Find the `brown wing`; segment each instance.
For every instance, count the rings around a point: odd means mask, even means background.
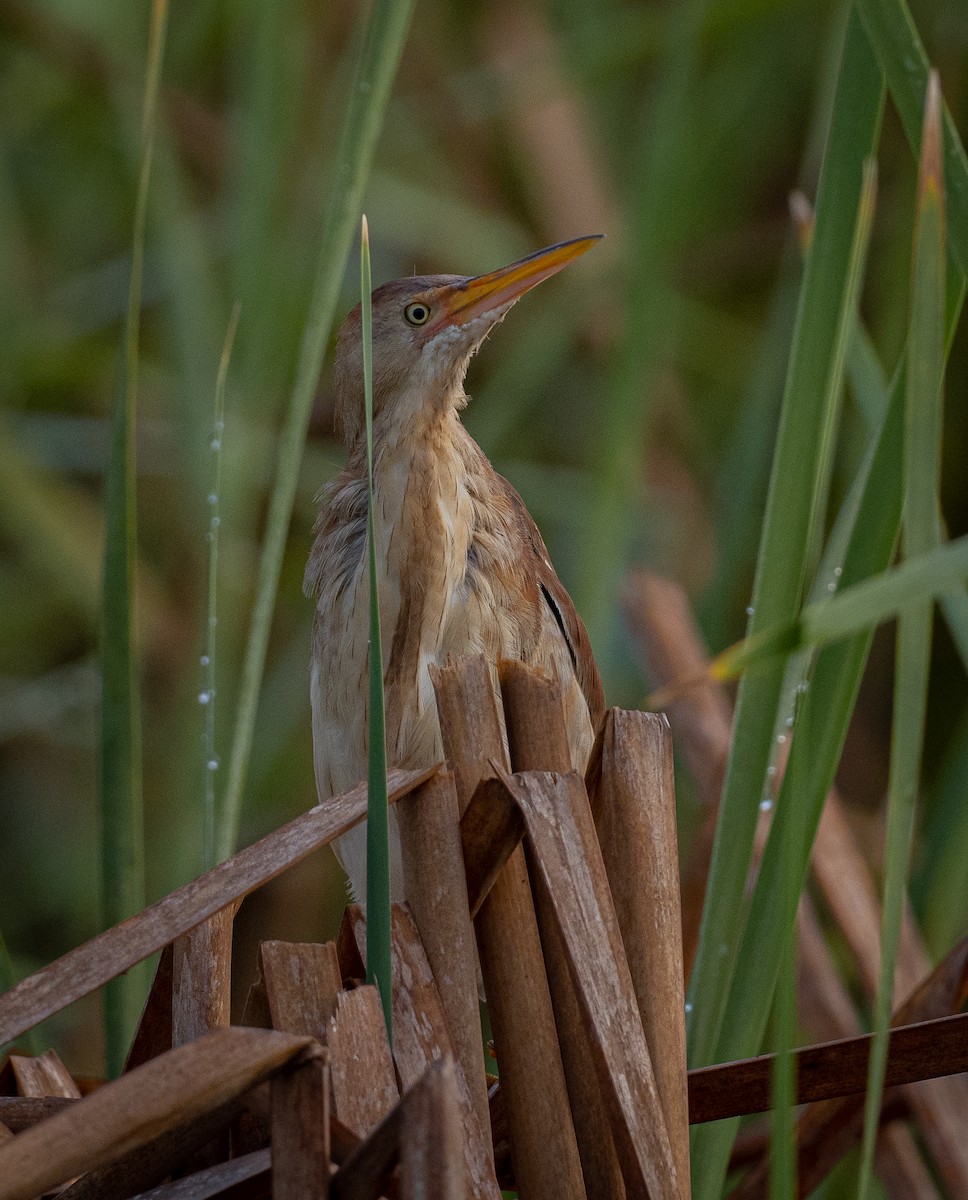
[[[556,574],[541,534],[519,494],[507,480],[498,475],[499,480],[514,513],[523,545],[532,549],[533,555],[531,566],[544,603],[552,613],[565,641],[578,682],[588,706],[593,728],[598,729],[604,716],[606,707],[603,687],[586,629],[567,591]]]

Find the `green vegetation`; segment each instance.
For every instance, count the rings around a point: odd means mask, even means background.
[[[704,0],[660,7],[555,0],[550,6],[377,1],[366,8],[204,0],[167,18],[164,3],[108,9],[62,1],[19,0],[0,16],[0,434],[0,838],[7,851],[0,897],[4,977],[22,976],[314,802],[308,691],[310,608],[300,589],[318,492],[340,465],[326,352],[359,287],[352,244],[363,207],[374,225],[374,282],[419,271],[478,273],[564,237],[606,232],[599,251],[525,298],[471,365],[467,426],[522,493],[589,625],[611,703],[638,705],[649,690],[616,602],[627,566],[643,562],[687,587],[722,677],[737,677],[736,727],[689,1006],[692,1065],[788,1046],[809,1036],[794,1020],[792,928],[824,797],[837,776],[885,889],[883,984],[863,1022],[887,1027],[900,907],[909,894],[935,957],[965,933],[968,748],[968,409],[968,342],[959,320],[968,264],[968,10],[950,0],[744,3]],[[239,915],[238,972],[253,975],[256,938],[333,936],[346,893],[329,853],[277,883]],[[117,1069],[145,984],[135,977],[112,994],[108,1045],[97,1006],[79,1006],[42,1033],[80,1073]],[[737,1121],[695,1129],[695,1196],[721,1196]],[[778,1061],[773,1193],[791,1195],[789,1060]],[[831,1178],[827,1197],[855,1196],[869,1176],[873,1104],[865,1152]],[[930,65],[939,69],[941,145],[934,159],[922,128]],[[746,887],[760,802],[776,804],[755,887]],[[695,818],[690,779],[679,783],[684,857]],[[797,188],[813,207],[791,223],[786,199]],[[102,711],[104,831],[99,813]],[[777,754],[790,752],[778,789]]]

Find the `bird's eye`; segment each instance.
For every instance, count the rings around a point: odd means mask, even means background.
[[[430,316],[430,310],[427,304],[420,302],[415,302],[410,304],[405,308],[404,313],[406,320],[411,324],[417,326],[425,324]]]

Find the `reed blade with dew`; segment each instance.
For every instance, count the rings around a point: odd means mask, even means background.
[[[818,492],[823,486],[830,409],[835,400],[830,381],[836,369],[837,349],[842,340],[843,314],[849,299],[851,249],[863,183],[862,165],[873,150],[880,125],[883,85],[869,46],[855,14],[848,23],[818,196],[816,227],[804,279],[763,526],[749,628],[751,635],[795,619],[799,609]],[[770,760],[784,676],[782,659],[761,670],[743,677],[737,699],[734,737],[719,813],[699,943],[690,987],[689,1046],[692,1067],[712,1062],[722,1023],[742,928],[743,897],[759,806],[750,799],[762,795]]]
[[[904,476],[904,507],[901,536],[902,558],[927,554],[937,542],[945,346],[946,253],[940,84],[936,72],[930,73],[926,90],[913,259],[905,415]],[[872,1043],[869,1062],[858,1200],[866,1200],[872,1181],[875,1142],[879,1126],[887,1058],[890,1019],[894,1004],[894,978],[906,892],[925,730],[933,616],[933,603],[924,600],[906,606],[898,616],[894,700],[888,793],[880,972],[875,1003]]]
[[[141,713],[136,632],[135,564],[137,553],[136,472],[136,427],[140,317],[147,207],[168,9],[166,0],[156,0],[152,5],[141,129],[141,143],[132,238],[131,269],[125,325],[121,376],[111,419],[111,447],[105,487],[105,543],[103,568],[101,759],[102,860],[103,918],[105,928],[119,923],[145,906],[144,824],[141,755]],[[142,966],[108,983],[104,1003],[107,1075],[112,1078],[121,1072],[130,1040],[136,1027],[144,997],[147,976]]]
[[[256,588],[256,596],[242,668],[239,698],[225,794],[221,807],[217,843],[218,859],[230,857],[236,847],[242,799],[248,767],[273,613],[286,541],[295,500],[299,471],[314,395],[334,317],[345,266],[351,249],[356,219],[392,85],[409,26],[414,0],[376,0],[368,19],[331,177],[333,181],[320,240],[316,274],[293,387],[279,442],[277,464]]]
[[[373,468],[372,317],[372,293],[368,228],[365,214],[361,224],[361,314],[367,457],[368,507],[367,537],[368,547],[370,629],[369,648],[368,743],[366,877],[367,921],[366,925],[367,981],[376,984],[381,996],[389,1041],[392,1046],[391,927],[387,767],[382,645],[376,546]]]
[[[215,391],[212,428],[209,444],[211,459],[210,485],[208,494],[209,526],[206,536],[208,545],[207,613],[204,652],[201,657],[202,689],[198,698],[204,709],[203,755],[203,866],[206,871],[216,865],[216,773],[220,764],[216,744],[216,652],[218,616],[218,556],[221,519],[220,513],[222,448],[224,433],[224,405],[227,377],[241,306],[236,302],[231,314],[220,358]]]

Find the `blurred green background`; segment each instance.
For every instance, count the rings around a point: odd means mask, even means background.
[[[611,703],[637,705],[648,691],[617,608],[626,567],[643,562],[687,587],[714,650],[742,635],[801,269],[787,198],[796,187],[813,197],[844,15],[842,4],[780,0],[656,3],[419,0],[367,192],[375,282],[417,271],[478,273],[562,238],[604,231],[606,242],[517,307],[470,368],[467,424],[497,466],[522,492],[591,631]],[[216,718],[219,755],[228,751],[280,414],[292,383],[335,142],[354,50],[357,6],[275,0],[177,0],[171,8],[148,222],[138,419],[140,624],[149,899],[155,899],[202,869],[203,682],[212,410],[219,356],[234,303],[242,309],[228,380],[223,441]],[[38,968],[99,930],[98,658],[103,482],[128,285],[149,4],[3,0],[0,18],[0,723],[0,925],[18,976]],[[307,671],[311,606],[300,591],[318,491],[339,466],[328,369],[319,387],[284,568],[243,813],[246,843],[314,803]],[[896,365],[906,325],[916,165],[889,103],[881,136],[878,206],[862,309],[887,372]],[[332,936],[345,897],[340,872],[327,850],[249,900],[236,926],[241,985],[254,975],[257,938]],[[925,829],[963,806],[968,764],[968,687],[938,621],[928,723]],[[875,822],[886,782],[893,640],[880,631],[840,773],[847,797]],[[915,0],[911,9],[959,130],[968,128],[968,8],[951,0]],[[952,537],[968,531],[968,336],[962,326],[948,369],[943,501]],[[46,1033],[76,1072],[100,1073],[103,1055],[98,999],[73,1007]],[[866,429],[848,396],[838,452],[835,504],[865,447]],[[340,314],[359,294],[354,255]]]

